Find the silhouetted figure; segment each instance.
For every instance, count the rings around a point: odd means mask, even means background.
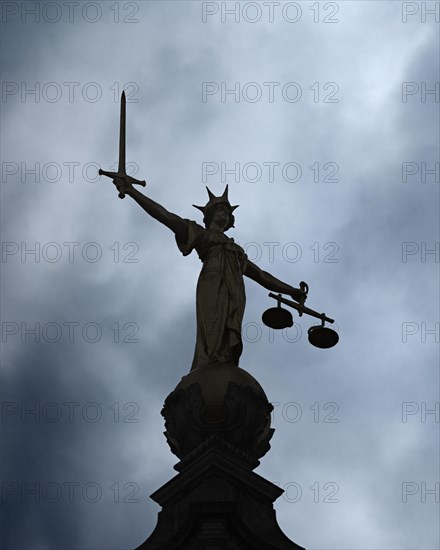
[[[209,200],[205,206],[194,206],[203,212],[205,228],[194,221],[182,218],[168,211],[162,206],[135,189],[128,178],[117,178],[113,180],[120,194],[130,196],[150,215],[173,231],[175,235],[177,245],[184,256],[188,255],[195,249],[204,265],[198,280],[196,298],[197,326],[197,335],[194,355],[191,370],[215,363],[231,363],[238,366],[243,347],[241,335],[245,303],[245,291],[243,279],[244,274],[272,292],[290,295],[295,301],[306,300],[306,295],[302,290],[282,282],[250,261],[242,248],[224,233],[235,225],[233,212],[239,205],[231,206],[228,199],[228,185],[220,197],[214,196],[208,188]]]

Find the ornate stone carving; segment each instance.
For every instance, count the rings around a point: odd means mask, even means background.
[[[273,409],[261,387],[251,375],[235,366],[224,365],[220,367],[212,367],[204,372],[197,372],[197,379],[189,384],[184,379],[166,399],[161,413],[165,420],[165,436],[172,452],[182,460],[213,434],[223,439],[247,455],[250,463],[266,454],[270,448],[269,442],[275,430],[270,428],[271,413]],[[195,378],[196,374],[192,374],[191,378]]]

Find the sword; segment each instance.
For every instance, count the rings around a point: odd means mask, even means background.
[[[138,180],[126,174],[126,158],[125,154],[126,150],[126,100],[125,91],[122,91],[121,99],[120,118],[119,150],[119,157],[118,172],[110,172],[99,169],[99,175],[103,175],[111,178],[114,180],[120,178],[132,184],[137,184],[145,187],[146,183],[145,180]],[[126,196],[121,191],[118,196],[122,199]]]

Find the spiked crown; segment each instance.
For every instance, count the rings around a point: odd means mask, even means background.
[[[209,197],[209,200],[205,206],[192,205],[198,209],[202,212],[204,216],[203,220],[206,227],[208,224],[210,215],[215,207],[220,204],[225,204],[229,209],[230,213],[229,218],[229,222],[224,231],[234,226],[234,219],[233,212],[239,205],[232,206],[229,202],[228,197],[228,186],[227,184],[223,193],[220,197],[215,196],[209,189],[210,188],[206,187]]]

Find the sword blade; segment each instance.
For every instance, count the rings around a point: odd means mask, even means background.
[[[120,125],[119,148],[119,161],[118,172],[121,173],[126,174],[126,155],[125,157],[126,149],[126,100],[125,91],[123,91],[121,97],[120,120]]]

